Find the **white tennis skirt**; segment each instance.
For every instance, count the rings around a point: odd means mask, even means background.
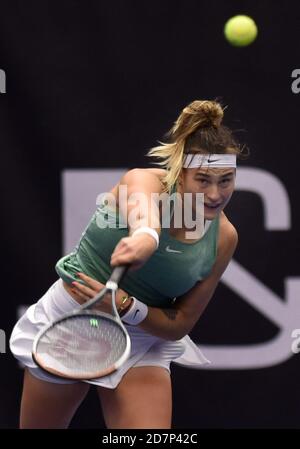
[[[102,378],[85,381],[84,382],[108,388],[116,388],[123,376],[131,367],[148,366],[157,366],[162,367],[170,372],[170,363],[172,362],[189,367],[196,368],[200,368],[202,365],[211,363],[193,342],[188,335],[177,341],[169,341],[152,335],[137,326],[125,325],[131,340],[131,353],[129,358],[118,370],[111,374]],[[31,355],[32,351],[33,341],[39,330],[52,321],[67,313],[79,308],[80,306],[73,298],[64,287],[62,279],[59,278],[48,290],[41,298],[38,302],[30,306],[14,327],[10,340],[10,348],[15,357],[24,365],[27,366],[32,375],[42,380],[54,383],[66,384],[79,382],[54,376],[45,372],[38,367],[33,360]]]

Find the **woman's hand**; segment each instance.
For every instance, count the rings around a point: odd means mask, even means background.
[[[77,277],[83,281],[84,281],[85,285],[75,281],[71,283],[73,287],[72,290],[73,292],[80,297],[83,302],[87,302],[97,294],[101,290],[105,287],[105,285],[81,272],[77,272]],[[99,310],[106,312],[111,313],[111,300],[109,296],[108,297],[104,297],[95,307]],[[116,293],[116,306],[118,310],[123,301],[122,298],[129,296],[124,290],[118,289]]]
[[[116,246],[113,253],[111,257],[111,266],[123,265],[130,264],[130,271],[134,271],[142,267],[144,264],[151,256],[155,252],[156,248],[156,243],[153,237],[146,233],[141,233],[133,237],[126,237],[121,239]]]

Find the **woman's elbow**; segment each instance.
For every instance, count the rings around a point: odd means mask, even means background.
[[[177,329],[172,330],[174,331],[170,333],[169,338],[170,341],[176,341],[180,340],[186,336],[187,335],[188,335],[191,329],[185,327],[181,327]]]

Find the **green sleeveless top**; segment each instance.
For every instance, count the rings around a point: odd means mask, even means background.
[[[127,273],[119,286],[130,295],[136,297],[148,305],[155,307],[169,307],[173,302],[175,297],[181,296],[193,287],[197,281],[201,281],[208,276],[216,259],[219,224],[219,215],[211,223],[209,228],[201,239],[193,243],[181,242],[169,234],[169,229],[162,227],[160,237],[159,247],[148,260],[139,270]],[[128,229],[117,209],[112,209],[103,200],[93,215],[74,250],[69,254],[61,258],[57,263],[55,267],[57,273],[67,283],[78,280],[75,276],[77,271],[81,271],[104,284],[110,276],[112,269],[110,265],[110,257],[121,238],[128,236]],[[113,223],[116,227],[111,227]]]

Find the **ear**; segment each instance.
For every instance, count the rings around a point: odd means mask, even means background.
[[[180,186],[182,186],[183,182],[183,170],[181,170],[179,176],[178,175],[178,179],[177,181]]]

